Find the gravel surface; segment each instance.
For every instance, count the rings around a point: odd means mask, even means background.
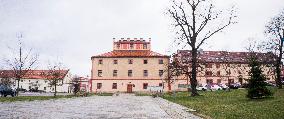
[[[154,98],[147,96],[136,96],[122,94],[118,96],[100,96],[84,97],[63,99],[51,100],[40,101],[20,102],[8,102],[0,103],[0,118],[13,118],[36,119],[38,118],[43,119],[76,118],[88,118],[103,119],[107,118],[116,119],[124,118],[145,119],[167,119],[174,118],[172,119],[185,118],[200,118],[185,111],[186,108],[176,104],[172,103],[161,98]]]

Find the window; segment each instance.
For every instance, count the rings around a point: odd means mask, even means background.
[[[30,80],[29,81],[30,83]]]
[[[23,82],[23,80],[20,81]]]
[[[234,83],[234,79],[229,79],[228,82],[229,85],[233,83]]]
[[[217,76],[220,76],[220,71],[217,71]]]
[[[44,90],[46,90],[46,87],[44,87]]]
[[[204,66],[207,68],[212,68],[212,64],[209,63]]]
[[[143,63],[146,64],[148,63],[148,60],[143,60]]]
[[[134,45],[132,44],[130,44],[130,49],[134,49]]]
[[[103,60],[100,59],[98,63],[101,64],[103,64]]]
[[[46,83],[47,83],[46,79],[45,82]]]
[[[163,86],[163,84],[161,83],[159,83],[159,86]]]
[[[113,60],[113,64],[118,64],[118,60]]]
[[[231,70],[227,70],[229,71],[226,71],[227,75],[231,75]]]
[[[31,89],[31,86],[29,86],[29,89]]]
[[[113,77],[117,77],[117,70],[113,70]]]
[[[117,89],[117,83],[113,83],[112,88],[113,89]]]
[[[207,84],[212,84],[213,82],[213,80],[211,79],[206,79]]]
[[[220,68],[220,64],[216,64],[216,68]]]
[[[212,71],[206,71],[205,74],[207,76],[212,76]]]
[[[98,70],[98,77],[102,77],[102,70]]]
[[[129,59],[128,62],[128,64],[133,64],[133,59]]]
[[[97,83],[97,89],[101,89],[102,87],[102,83]]]
[[[117,49],[120,49],[120,44],[118,44],[116,45]]]
[[[217,79],[217,83],[220,84],[221,84],[221,79]]]
[[[143,72],[143,76],[146,77],[148,76],[148,70],[144,70]]]
[[[132,77],[132,70],[128,70],[128,77]]]
[[[35,82],[38,83],[38,81]]]
[[[163,64],[163,60],[161,59],[159,59],[159,64]]]
[[[161,77],[163,74],[163,70],[159,70],[159,76]]]
[[[242,74],[240,70],[238,70],[238,74]]]
[[[147,49],[147,44],[143,44],[143,49]]]
[[[148,83],[143,83],[143,89],[147,89],[148,85]]]

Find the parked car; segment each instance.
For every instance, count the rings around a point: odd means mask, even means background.
[[[12,97],[16,96],[16,90],[13,88],[9,86],[5,85],[0,85],[0,93],[2,98],[2,96],[6,97],[7,95],[11,95]]]
[[[206,91],[207,89],[207,85],[200,85],[196,87],[197,90],[202,91]]]
[[[23,88],[19,88],[18,91],[27,92],[27,90]]]
[[[272,81],[265,81],[267,87],[268,86],[272,86],[276,87],[276,84],[274,80],[274,82]]]
[[[241,87],[241,84],[239,83],[233,83],[229,85],[229,88],[232,89],[237,89]]]
[[[36,92],[41,93],[45,93],[47,91],[41,90],[36,89],[32,88],[28,91],[31,92]]]
[[[241,85],[241,88],[248,88],[248,83],[245,83]]]
[[[210,89],[211,91],[222,90],[222,87],[221,87],[216,84],[212,84],[211,86],[210,84]]]
[[[218,84],[218,86],[220,86],[223,90],[227,90],[229,87],[227,85],[223,84]]]

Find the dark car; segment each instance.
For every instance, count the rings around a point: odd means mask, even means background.
[[[19,88],[18,91],[25,92],[27,92],[27,90],[23,88]]]
[[[45,93],[45,91],[43,90],[38,90],[37,88],[33,89],[35,88],[32,88],[28,91],[31,92],[36,92],[41,93]]]
[[[242,86],[238,83],[233,83],[229,85],[229,88],[232,89],[237,89],[241,87]]]
[[[245,83],[241,85],[241,88],[248,88],[249,86],[249,84],[247,83]]]
[[[276,85],[275,81],[264,81],[267,87],[268,86],[276,87]]]
[[[11,95],[12,97],[16,96],[16,90],[12,89],[10,86],[4,85],[0,85],[0,93],[2,98],[2,96],[6,97],[7,95]]]

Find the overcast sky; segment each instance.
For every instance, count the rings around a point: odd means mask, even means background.
[[[0,58],[12,56],[11,50],[7,46],[16,48],[17,34],[23,34],[23,41],[26,48],[31,48],[40,55],[40,59],[39,68],[46,68],[46,61],[62,61],[66,67],[70,68],[71,73],[83,76],[90,75],[91,67],[91,56],[107,52],[112,50],[112,46],[113,38],[139,38],[152,39],[152,50],[164,54],[168,54],[177,50],[171,47],[174,40],[174,35],[169,18],[164,12],[171,2],[168,0],[0,0]],[[202,48],[206,50],[218,50],[241,51],[245,51],[244,47],[247,45],[247,39],[251,37],[258,39],[264,39],[263,33],[264,27],[270,18],[278,14],[280,10],[284,8],[284,0],[214,0],[219,8],[223,9],[230,8],[232,5],[236,5],[238,9],[238,24],[233,25],[221,33],[211,38]]]

